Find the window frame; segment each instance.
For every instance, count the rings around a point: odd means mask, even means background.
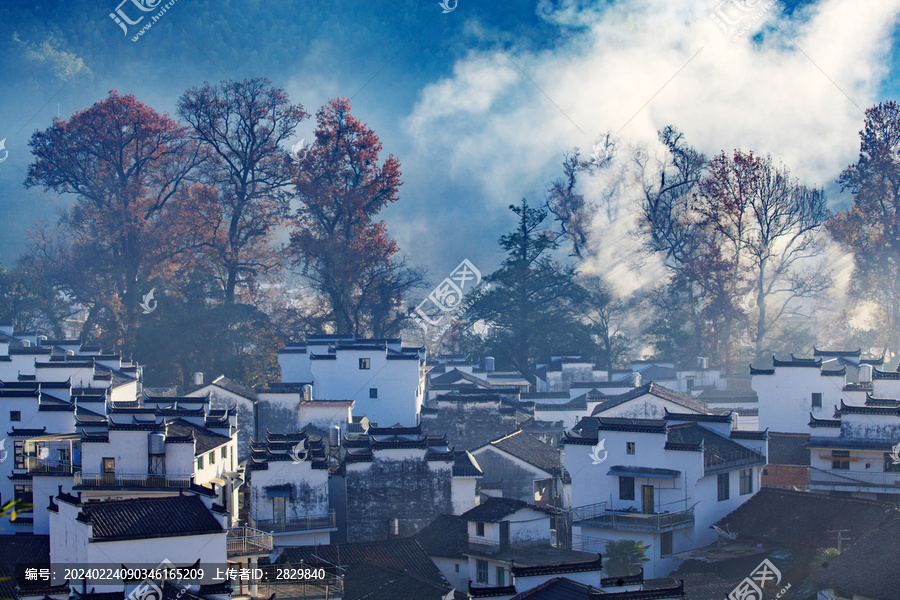
[[[479,537],[485,537],[485,523],[483,522],[476,522],[476,536]]]
[[[369,388],[369,398],[372,399],[378,399],[378,388]]]
[[[619,476],[619,500],[626,500],[635,501],[635,478],[631,477]]]
[[[626,442],[626,454],[633,455],[635,455],[636,451],[636,443],[632,441],[628,441],[630,442]]]
[[[894,464],[893,458],[893,454],[885,451],[884,456],[884,463],[883,468],[884,472],[900,473],[900,464]]]
[[[811,392],[811,408],[821,408],[823,404],[823,394],[820,392]]]
[[[363,358],[359,358],[359,370],[371,370],[371,362],[370,358],[366,357],[361,357]]]
[[[832,450],[831,456],[832,464],[832,470],[850,470],[850,450]]]
[[[724,473],[719,473],[717,477],[717,501],[726,501],[730,499],[730,472],[726,472]]]
[[[489,564],[487,560],[481,559],[476,559],[476,582],[481,583],[487,584],[489,575]]]
[[[10,413],[10,422],[21,422],[21,411],[19,410],[11,410]]]
[[[674,538],[673,531],[666,531],[660,533],[660,552],[661,557],[670,556],[674,553]]]
[[[753,469],[752,467],[748,469],[741,469],[739,475],[740,486],[739,489],[740,495],[747,495],[753,493]]]

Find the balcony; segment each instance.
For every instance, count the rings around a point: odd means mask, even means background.
[[[704,452],[704,475],[708,476],[756,466],[764,466],[767,462],[766,457],[750,449],[745,449],[741,451],[731,452],[725,457],[720,457],[708,452]]]
[[[472,537],[465,535],[461,535],[458,539],[458,550],[464,553],[469,552],[481,554],[495,554],[501,552],[509,547],[509,543],[503,543],[482,537]]]
[[[811,489],[838,491],[850,491],[900,494],[900,472],[866,471],[858,471],[837,469],[827,470],[809,467],[809,485]]]
[[[80,472],[81,465],[56,460],[44,459],[32,456],[25,456],[25,464],[28,474],[56,474],[65,475]]]
[[[267,555],[272,552],[274,547],[272,534],[268,532],[263,531],[247,526],[229,528],[226,533],[226,551],[229,558],[246,556],[263,555]]]
[[[141,489],[157,489],[190,488],[193,474],[131,474],[109,473],[86,473],[74,472],[74,489],[136,488]]]
[[[298,532],[320,530],[336,529],[336,518],[334,509],[325,513],[309,515],[304,517],[295,517],[272,519],[260,519],[250,518],[250,525],[255,528],[264,531],[278,533]]]
[[[602,529],[609,529],[629,531],[651,532],[655,533],[690,527],[694,526],[695,520],[693,507],[682,511],[648,514],[626,511],[611,510],[606,507],[606,502],[572,509],[572,524]]]

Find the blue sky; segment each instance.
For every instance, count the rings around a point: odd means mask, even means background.
[[[563,154],[578,145],[586,153],[606,130],[616,135],[619,149],[614,167],[582,182],[582,191],[601,207],[594,224],[597,241],[585,266],[640,285],[655,269],[624,260],[633,243],[630,217],[640,182],[628,159],[639,148],[651,162],[655,156],[654,132],[671,123],[684,131],[688,141],[710,154],[734,148],[751,149],[785,162],[805,184],[827,187],[833,207],[847,201],[832,184],[842,169],[855,158],[864,108],[897,97],[900,86],[896,58],[899,0],[863,4],[847,0],[804,3],[746,0],[742,11],[733,4],[690,0],[645,0],[641,2],[461,1],[447,14],[436,0],[402,3],[285,1],[179,0],[135,43],[110,19],[118,0],[74,0],[64,3],[6,1],[0,11],[0,134],[10,154],[0,167],[0,261],[7,265],[23,250],[26,230],[38,219],[55,220],[55,210],[72,199],[21,187],[29,160],[27,141],[32,132],[104,98],[110,89],[132,94],[161,112],[172,112],[180,94],[187,88],[228,78],[267,76],[313,113],[330,97],[350,96],[354,112],[380,134],[386,150],[401,159],[404,184],[399,201],[382,214],[407,256],[438,281],[465,257],[487,272],[499,263],[496,240],[513,225],[507,206],[523,197],[538,203],[559,171]],[[315,124],[311,119],[297,137],[309,137]],[[730,21],[723,32],[710,13]]]

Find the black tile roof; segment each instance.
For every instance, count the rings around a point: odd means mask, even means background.
[[[704,449],[704,463],[707,468],[742,458],[754,455],[758,456],[761,463],[764,463],[764,457],[728,438],[722,436],[697,424],[669,426],[667,440],[675,444],[698,444],[703,443]]]
[[[16,582],[13,580],[15,565],[22,563],[50,563],[50,542],[49,535],[19,534],[0,535],[0,598],[7,598],[14,599],[18,597],[16,591]]]
[[[83,503],[78,519],[93,524],[93,538],[98,541],[107,541],[131,539],[170,537],[204,534],[224,533],[222,526],[205,505],[200,497],[191,495],[153,498],[135,498],[124,500]]]
[[[569,573],[575,573],[595,571],[600,572],[602,567],[602,555],[598,554],[597,558],[591,561],[572,563],[562,563],[554,565],[526,566],[518,566],[512,565],[511,572],[516,577],[526,577],[548,575],[561,575]]]
[[[228,378],[221,374],[220,376],[209,382],[197,386],[193,386],[185,391],[185,395],[192,393],[197,390],[212,385],[240,396],[253,400],[257,400],[257,393],[253,388],[244,384]]]
[[[479,477],[483,476],[483,472],[474,456],[469,451],[462,451],[455,454],[453,469],[453,477]]]
[[[466,558],[460,550],[459,539],[467,535],[467,521],[459,516],[451,515],[441,515],[420,531],[414,537],[430,557],[453,558]]]
[[[500,450],[550,474],[559,474],[562,468],[560,450],[520,430],[514,433],[490,442],[487,446]]]
[[[803,492],[767,487],[763,487],[742,505],[716,523],[719,527],[738,534],[737,543],[767,543],[789,548],[813,550],[835,546],[834,535],[827,530],[846,529],[846,537],[857,541],[897,515],[897,510],[890,503],[854,498],[842,498],[819,493]]]
[[[464,520],[474,522],[497,522],[501,521],[506,517],[520,510],[527,508],[550,514],[549,510],[529,504],[523,501],[509,498],[495,497],[490,497],[479,505],[467,511],[459,516]]]
[[[177,418],[167,421],[166,426],[166,435],[174,437],[185,437],[193,435],[195,442],[195,455],[199,455],[209,451],[228,442],[231,438],[181,418]]]
[[[592,415],[595,416],[610,409],[621,405],[643,396],[649,394],[678,405],[698,413],[706,413],[706,410],[702,403],[691,397],[652,382],[620,395],[614,396],[600,404],[593,410]]]
[[[381,541],[318,546],[286,547],[275,563],[297,565],[302,561],[311,564],[329,563],[346,567],[344,579],[344,600],[396,600],[403,598],[422,600],[441,600],[450,590],[450,586],[419,543],[414,538],[399,538]]]
[[[810,434],[792,433],[769,433],[768,450],[768,464],[775,465],[810,466],[810,451],[806,445],[810,438]]]
[[[849,596],[856,595],[881,600],[900,600],[900,562],[896,559],[900,554],[900,519],[894,518],[856,542],[809,577],[808,582],[819,588],[830,588]]]
[[[683,585],[670,578],[656,582],[646,582],[643,590],[618,592],[614,591],[601,591],[588,585],[573,581],[563,577],[555,577],[532,589],[513,596],[510,600],[665,600],[673,598],[686,598]]]

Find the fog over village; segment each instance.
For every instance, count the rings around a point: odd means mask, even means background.
[[[404,3],[144,0],[39,4],[13,0],[0,6],[0,460],[0,600],[900,600],[900,0],[534,1],[507,3],[449,0]]]

